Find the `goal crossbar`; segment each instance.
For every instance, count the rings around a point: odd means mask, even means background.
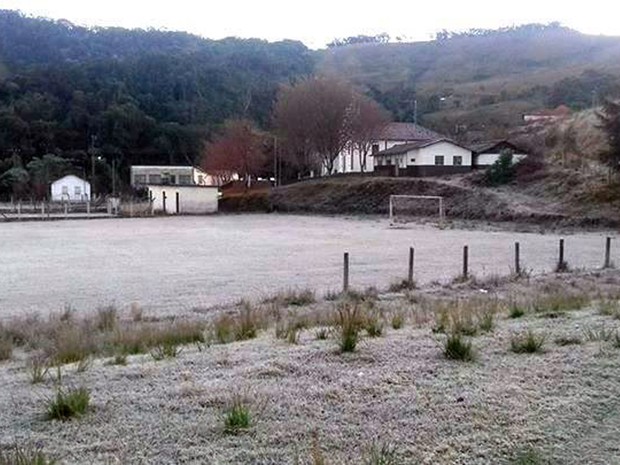
[[[390,195],[389,200],[389,214],[390,222],[393,223],[394,221],[394,200],[403,199],[436,200],[439,204],[439,219],[442,224],[445,218],[444,203],[442,196],[416,195]]]

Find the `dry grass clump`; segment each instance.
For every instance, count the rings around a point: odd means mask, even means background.
[[[612,328],[608,328],[605,324],[601,324],[601,325],[597,327],[593,326],[587,327],[583,329],[584,339],[589,342],[608,342],[612,340],[614,336],[618,336],[618,331]]]
[[[45,355],[41,354],[35,354],[28,359],[26,367],[28,372],[31,384],[38,384],[43,382],[49,371],[50,366],[49,363],[49,359]]]
[[[99,331],[103,332],[107,332],[112,331],[117,327],[118,321],[118,312],[114,306],[107,306],[98,309],[95,318],[95,326]]]
[[[152,348],[150,352],[151,357],[156,361],[160,361],[169,358],[175,358],[180,354],[181,350],[177,344],[171,341],[163,341]]]
[[[13,341],[11,336],[3,333],[2,329],[0,327],[0,361],[8,360],[12,357],[13,351]]]
[[[401,463],[397,456],[397,453],[395,447],[387,443],[383,444],[373,443],[364,456],[362,464],[367,465],[397,465]]]
[[[90,404],[90,391],[86,388],[82,387],[78,388],[72,388],[65,390],[59,386],[54,397],[48,400],[46,410],[46,418],[50,420],[68,420],[74,417],[79,417],[83,415],[88,411]]]
[[[363,325],[366,332],[369,337],[380,337],[383,333],[384,323],[381,314],[375,310],[371,310],[367,312],[364,318]]]
[[[276,303],[283,306],[305,306],[316,302],[316,296],[314,291],[310,289],[290,289],[263,300],[262,303]]]
[[[576,336],[563,336],[555,339],[554,341],[557,345],[562,346],[578,345],[582,344],[582,340],[580,337]]]
[[[529,330],[525,333],[520,335],[516,335],[511,338],[511,351],[515,353],[542,353],[544,344],[546,339],[545,335],[536,335],[533,331]]]
[[[616,319],[620,319],[620,300],[615,298],[608,298],[606,299],[600,299],[597,303],[597,308],[600,315],[606,316],[610,316]]]
[[[466,341],[461,333],[449,334],[444,343],[443,352],[445,357],[451,360],[468,361],[472,361],[475,359],[475,355],[471,341]]]
[[[591,302],[591,297],[583,293],[571,293],[564,290],[561,291],[557,290],[550,293],[542,293],[534,297],[531,302],[532,310],[538,313],[558,313],[575,310],[578,310],[588,306]]]
[[[335,326],[337,330],[339,345],[341,352],[354,352],[360,339],[360,332],[364,325],[364,318],[361,306],[361,303],[353,301],[344,301],[337,305]]]
[[[394,312],[391,316],[390,322],[391,326],[394,330],[398,330],[402,328],[404,326],[405,322],[405,316],[403,312],[401,311],[397,311],[399,312]]]
[[[290,315],[285,319],[280,317],[276,323],[275,330],[276,338],[285,340],[293,345],[298,343],[300,334],[303,329],[307,327],[307,322],[292,315]]]
[[[527,448],[529,449],[519,452],[511,463],[513,465],[548,465],[551,463],[549,461],[545,460],[539,452],[533,449]]]
[[[402,279],[404,280],[399,280],[391,283],[388,290],[395,293],[409,290],[413,290],[417,288],[415,281],[411,282],[407,279]]]
[[[44,454],[40,448],[34,447],[24,447],[17,444],[3,451],[0,451],[0,465],[53,465],[57,462],[51,459],[50,459]]]
[[[461,334],[467,336],[475,336],[481,332],[489,332],[493,330],[494,326],[494,315],[498,312],[501,307],[498,301],[494,299],[463,299],[465,300],[437,301],[431,304],[432,310],[435,314],[435,325],[432,331],[439,333]]]

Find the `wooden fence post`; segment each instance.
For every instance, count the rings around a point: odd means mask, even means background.
[[[463,271],[462,275],[464,279],[468,279],[468,247],[466,244],[463,249]]]
[[[414,260],[414,248],[410,246],[409,253],[409,257],[408,278],[408,284],[411,289],[413,286],[413,280]]]
[[[520,244],[519,242],[515,242],[515,273],[518,277],[521,273],[520,262]]]
[[[559,252],[558,263],[556,268],[556,272],[561,272],[566,271],[567,266],[564,259],[564,240],[563,238],[559,240]]]
[[[611,266],[611,237],[606,237],[605,253],[604,268],[610,268]]]
[[[343,281],[343,293],[347,293],[349,290],[349,253],[345,251],[344,256],[344,260]]]

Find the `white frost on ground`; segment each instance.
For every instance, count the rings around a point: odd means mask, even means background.
[[[461,273],[462,246],[469,245],[471,272],[477,275],[509,273],[513,263],[514,241],[520,241],[523,267],[538,272],[553,270],[557,257],[559,236],[526,233],[441,229],[420,225],[391,230],[387,220],[256,214],[191,217],[14,223],[0,224],[0,318],[31,312],[59,311],[67,304],[80,311],[112,303],[122,309],[137,301],[151,314],[183,314],[195,307],[206,307],[247,297],[257,297],[289,288],[310,288],[321,292],[340,289],[342,284],[342,257],[345,250],[351,253],[351,286],[361,288],[372,285],[383,287],[407,274],[408,247],[415,246],[415,278],[420,284],[435,280],[447,281]],[[571,267],[598,268],[603,262],[604,235],[600,233],[580,233],[566,236],[566,259]]]

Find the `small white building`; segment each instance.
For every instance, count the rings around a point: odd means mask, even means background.
[[[73,203],[80,202],[88,202],[91,198],[91,186],[89,182],[74,175],[67,175],[55,181],[51,184],[51,200],[54,202],[69,202]]]
[[[486,168],[492,165],[497,161],[504,150],[510,150],[513,155],[513,163],[516,163],[524,159],[528,155],[526,151],[506,140],[493,140],[491,141],[481,142],[476,144],[472,147],[474,152],[472,164],[473,168]]]
[[[179,214],[204,214],[217,213],[218,209],[219,189],[217,186],[194,186],[190,185],[186,186],[170,185],[148,185],[147,187],[153,206],[153,212],[172,215]]]
[[[198,168],[191,166],[136,165],[131,167],[131,183],[132,187],[141,187],[153,185],[208,186],[217,185],[217,179]]]
[[[472,150],[460,145],[453,141],[445,138],[443,139],[420,141],[404,144],[396,145],[386,150],[380,151],[374,154],[374,172],[379,175],[390,176],[408,176],[412,177],[425,176],[432,176],[465,173],[472,170]]]

